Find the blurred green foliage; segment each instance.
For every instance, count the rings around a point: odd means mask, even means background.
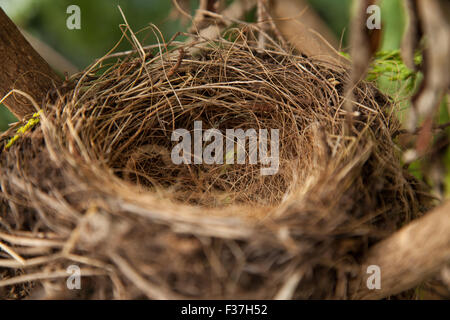
[[[344,47],[347,42],[348,38],[348,25],[350,17],[352,0],[309,0],[307,1],[311,6],[328,25],[338,39],[342,39]]]
[[[381,14],[382,18],[383,40],[381,50],[394,50],[400,48],[401,43],[403,34],[406,24],[406,18],[405,13],[403,7],[402,0],[381,0]]]
[[[422,74],[409,69],[403,62],[401,58],[401,54],[399,49],[393,50],[382,50],[376,53],[374,61],[370,67],[367,77],[367,81],[374,81],[380,89],[391,97],[397,103],[398,114],[397,114],[401,121],[405,121],[410,104],[409,99],[417,89],[423,78]],[[421,64],[422,60],[422,55],[417,52],[415,59],[415,63],[417,66]]]

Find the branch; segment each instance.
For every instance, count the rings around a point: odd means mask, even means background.
[[[343,58],[338,53],[339,43],[328,27],[305,1],[281,0],[276,1],[272,1],[270,8],[270,14],[274,19],[276,25],[288,41],[293,44],[298,51],[308,56],[335,63],[345,63]]]
[[[73,64],[67,59],[53,48],[39,39],[30,34],[23,29],[19,29],[25,38],[41,57],[46,61],[47,61],[51,68],[60,74],[68,74],[69,76],[78,73],[80,70]]]
[[[450,65],[448,57],[450,53],[450,25],[445,15],[444,4],[436,0],[430,0],[425,2],[421,1],[417,1],[417,15],[421,30],[425,34],[426,44],[424,55],[423,70],[424,79],[420,88],[412,99],[412,107],[410,111],[410,118],[407,124],[408,129],[412,132],[416,129],[419,118],[432,118],[439,108],[441,102],[450,84],[450,79],[449,75]]]
[[[204,25],[208,23],[209,22],[205,21],[207,17],[206,12],[210,11],[215,13],[217,11],[215,10],[216,4],[216,0],[200,0],[199,7],[193,20],[192,27],[190,31],[191,32],[197,32],[202,29],[203,29]]]
[[[369,253],[366,261],[362,266],[359,279],[351,283],[351,288],[358,288],[352,299],[379,299],[394,295],[414,287],[426,280],[444,268],[450,261],[450,200],[428,213],[423,217],[406,226],[387,239],[374,246]],[[378,265],[381,270],[381,289],[369,290],[367,286],[367,269],[368,265]]]
[[[12,89],[16,89],[26,93],[39,103],[44,99],[47,92],[61,82],[60,78],[51,68],[43,58],[37,53],[27,41],[15,25],[4,12],[0,7],[0,53],[2,68],[0,75],[0,99],[7,95]],[[35,107],[26,99],[12,94],[3,101],[7,107],[17,118],[22,119],[26,116],[35,112]]]
[[[235,21],[240,19],[250,10],[256,5],[256,0],[236,0],[230,5],[220,14],[208,11],[205,11],[200,8],[196,14],[205,13],[212,17],[220,18],[222,25],[213,24],[206,27],[198,31],[198,37],[204,39],[210,40],[214,40],[219,38],[223,29],[231,25]],[[189,54],[195,55],[198,51],[198,48],[192,48],[189,50]],[[190,38],[186,40],[186,43],[193,43],[198,39]]]

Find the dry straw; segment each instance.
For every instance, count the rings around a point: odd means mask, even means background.
[[[110,53],[51,93],[43,105],[39,124],[3,150],[20,124],[1,136],[1,165],[0,240],[9,250],[0,254],[0,270],[8,270],[9,276],[0,281],[4,296],[23,282],[33,297],[132,298],[170,299],[175,298],[352,298],[348,288],[349,280],[356,277],[365,254],[373,244],[387,237],[422,212],[425,201],[419,184],[402,169],[394,137],[399,128],[392,103],[371,84],[362,82],[355,89],[354,114],[348,115],[344,109],[343,88],[349,76],[346,68],[296,55],[268,38],[264,51],[258,46],[250,27],[229,30],[224,38],[213,41],[170,42],[143,48],[133,33],[125,32],[136,49],[128,53]],[[192,129],[196,120],[202,121],[204,128],[230,129],[267,128],[280,129],[280,171],[274,176],[261,176],[257,165],[175,165],[170,161],[171,133],[178,128]],[[68,265],[79,265],[84,276],[81,292],[65,289]]]

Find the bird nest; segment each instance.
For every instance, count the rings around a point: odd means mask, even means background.
[[[7,270],[8,276],[0,281],[4,297],[20,284],[31,295],[64,298],[145,298],[158,299],[191,298],[305,299],[312,298],[352,298],[350,283],[358,277],[360,265],[368,249],[420,214],[424,202],[418,183],[403,170],[394,139],[399,127],[392,102],[370,83],[362,82],[354,89],[353,112],[344,109],[344,85],[349,77],[345,67],[294,54],[272,43],[262,50],[243,32],[231,32],[231,40],[172,42],[158,47],[138,48],[134,52],[109,54],[47,95],[41,111],[19,137],[13,138],[22,123],[17,124],[1,136],[1,165],[0,240],[9,246],[10,254],[1,253],[0,271]],[[226,162],[242,144],[225,149],[228,129],[259,132],[268,131],[267,142],[277,129],[279,147],[275,172],[262,174],[272,163],[250,163],[250,149],[244,146],[245,162]],[[210,129],[224,134],[223,149],[214,149],[214,163],[197,162],[194,158],[176,165],[172,155],[179,141],[173,139],[174,132],[180,130],[191,137],[192,149],[205,151],[211,142],[202,135]],[[67,267],[79,266],[83,281],[80,291],[66,289]],[[269,144],[267,154],[275,155],[274,145]],[[201,123],[200,140],[194,137]]]

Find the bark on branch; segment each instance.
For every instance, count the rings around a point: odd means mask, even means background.
[[[345,60],[338,54],[339,42],[326,25],[307,3],[303,0],[291,1],[293,0],[278,0],[271,2],[270,13],[282,34],[297,50],[305,55],[333,63],[346,64]]]
[[[47,63],[32,47],[26,40],[19,30],[4,12],[0,7],[0,55],[1,59],[0,86],[0,100],[13,89],[16,89],[24,92],[31,96],[36,102],[40,103],[48,91],[58,85],[61,81],[60,77],[55,73]],[[12,94],[2,102],[8,107],[8,108],[17,118],[22,119],[27,115],[31,114],[36,111],[34,106],[26,99],[15,94]]]
[[[366,261],[362,266],[360,278],[350,285],[354,288],[358,288],[352,298],[357,299],[379,299],[394,295],[414,287],[426,280],[445,267],[450,260],[450,200],[427,214],[423,217],[411,223],[387,239],[376,245],[370,252]],[[369,275],[366,268],[371,265],[376,265],[380,267],[381,273],[381,289],[368,290],[367,285],[367,279]]]

